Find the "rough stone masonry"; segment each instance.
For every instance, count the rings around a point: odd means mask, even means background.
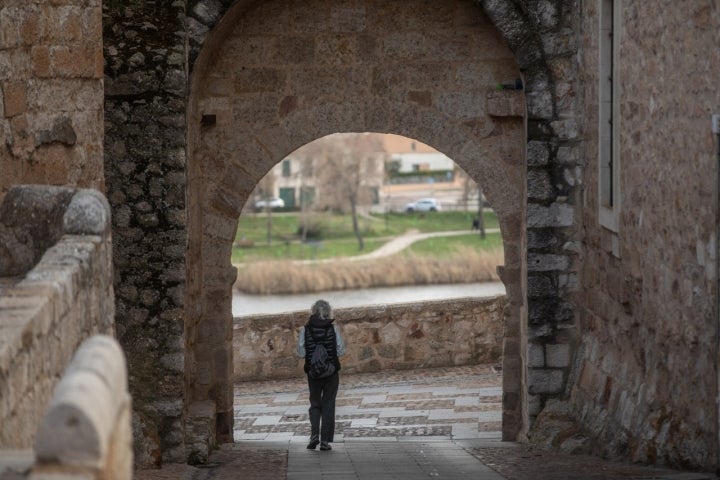
[[[614,114],[622,133],[615,139],[620,196],[614,229],[599,222],[599,82],[600,2],[585,0],[455,0],[448,2],[307,1],[189,0],[158,2],[79,0],[5,0],[0,7],[0,197],[11,184],[34,182],[104,188],[112,208],[118,337],[128,355],[134,408],[136,458],[142,465],[184,460],[231,433],[232,322],[229,304],[234,269],[229,265],[229,245],[236,216],[257,180],[294,148],[334,130],[402,133],[441,148],[477,180],[488,183],[501,222],[507,262],[500,272],[508,290],[503,357],[503,437],[522,438],[538,412],[557,412],[590,438],[593,451],[635,459],[713,469],[717,464],[717,290],[715,140],[709,130],[709,115],[720,110],[716,80],[720,15],[713,0],[660,1],[654,10],[639,2],[618,2],[617,109]],[[524,90],[496,93],[496,85],[522,78]]]

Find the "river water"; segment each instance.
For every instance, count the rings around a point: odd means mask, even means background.
[[[234,293],[232,310],[235,317],[259,314],[273,314],[304,310],[308,311],[313,303],[320,298],[327,300],[334,308],[343,308],[359,306],[382,304],[404,303],[428,300],[435,300],[468,297],[487,297],[505,294],[505,289],[502,282],[484,282],[484,283],[414,286],[321,292],[308,294],[284,295],[250,295],[235,291]]]

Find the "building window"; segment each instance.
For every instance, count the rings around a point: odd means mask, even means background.
[[[282,176],[285,177],[290,177],[291,175],[291,164],[289,159],[284,159],[282,162]]]
[[[599,83],[599,140],[598,144],[599,164],[599,217],[601,225],[617,233],[620,207],[619,174],[620,170],[619,129],[619,80],[618,75],[620,42],[621,0],[600,0]]]

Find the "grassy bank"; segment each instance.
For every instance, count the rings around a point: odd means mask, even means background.
[[[339,260],[335,262],[304,264],[293,262],[270,260],[259,260],[244,264],[238,273],[236,288],[244,292],[254,294],[276,294],[309,293],[321,291],[409,285],[419,285],[453,283],[468,283],[498,280],[495,267],[503,264],[502,248],[480,249],[464,246],[440,257],[409,251],[371,261],[359,261]]]
[[[353,256],[369,253],[378,248],[390,238],[414,229],[420,232],[434,232],[470,229],[474,212],[438,212],[429,213],[374,215],[360,218],[360,225],[366,248],[361,252],[352,231],[351,216],[322,213],[313,214],[305,220],[310,233],[309,243],[303,244],[299,241],[300,216],[296,214],[273,214],[271,224],[271,242],[267,243],[267,218],[264,213],[245,215],[240,217],[232,259],[233,263],[243,263],[261,260],[281,260],[324,259]],[[498,224],[494,212],[485,212],[485,228],[496,228]]]
[[[272,214],[271,243],[267,243],[267,217],[263,214],[244,216],[240,218],[232,262],[238,266],[237,289],[250,294],[273,294],[309,293],[321,291],[393,286],[480,282],[497,280],[496,267],[503,264],[502,240],[499,233],[488,234],[485,239],[480,239],[478,233],[445,237],[435,237],[416,242],[399,254],[372,260],[350,260],[349,257],[370,253],[394,237],[411,230],[422,232],[435,232],[469,230],[474,216],[474,212],[435,212],[422,214],[393,214],[362,217],[360,223],[366,248],[361,252],[352,231],[351,220],[349,215],[316,214],[306,219],[312,242],[301,243],[297,237],[301,219],[297,214]],[[493,212],[485,212],[485,228],[497,228],[497,220]],[[297,260],[332,260],[321,262],[298,262]]]

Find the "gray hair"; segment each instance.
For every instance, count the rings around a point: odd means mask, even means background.
[[[330,305],[327,301],[321,299],[317,301],[312,305],[311,309],[311,313],[316,316],[322,319],[332,319],[332,309]]]

